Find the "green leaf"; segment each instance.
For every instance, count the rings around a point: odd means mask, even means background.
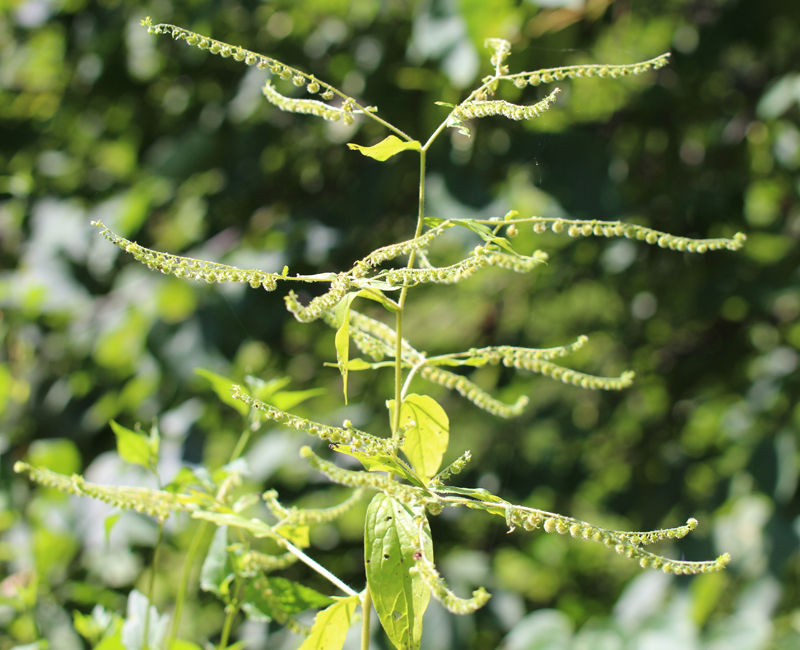
[[[414,469],[426,482],[437,473],[449,442],[449,418],[438,402],[427,396],[414,394],[410,394],[403,400],[400,419],[401,427],[411,421],[415,422],[415,426],[407,431],[402,449],[411,462]],[[388,402],[392,421],[394,421],[394,399]]]
[[[127,462],[143,466],[149,469],[153,469],[151,450],[151,446],[149,438],[139,433],[133,431],[111,420],[110,425],[115,434],[117,441],[117,449],[120,456]]]
[[[331,598],[301,584],[279,577],[270,577],[263,576],[249,582],[245,591],[244,602],[244,608],[250,618],[263,621],[273,619],[283,624],[288,618],[308,609],[316,609],[329,606],[334,602]]]
[[[336,599],[335,603],[317,614],[309,636],[300,647],[299,650],[342,650],[347,633],[353,622],[356,607],[360,602],[357,595],[342,599]]]
[[[32,442],[27,453],[29,463],[36,467],[45,468],[58,473],[68,475],[80,472],[81,468],[81,456],[76,444],[71,440],[64,438],[53,438],[39,440]]]
[[[202,650],[202,648],[196,644],[185,640],[173,639],[168,647],[168,650]],[[229,646],[230,649],[233,646]]]
[[[519,255],[513,248],[506,238],[495,235],[489,227],[474,220],[468,219],[458,219],[453,221],[454,224],[470,229],[477,234],[488,243],[494,244],[504,249],[509,253],[515,256]],[[503,222],[499,220],[498,225],[501,225]]]
[[[338,329],[335,336],[335,344],[339,369],[343,379],[343,389],[345,404],[348,402],[347,389],[348,368],[350,340],[349,339],[349,316],[350,306],[352,302],[359,294],[354,292],[346,295],[337,305],[334,310],[334,315]]]
[[[372,499],[367,512],[365,530],[365,557],[367,578],[375,607],[382,625],[387,635],[398,650],[417,650],[420,646],[422,627],[422,618],[430,599],[430,591],[419,575],[411,575],[409,571],[415,564],[414,554],[418,551],[418,526],[414,516],[424,516],[423,511],[416,512],[384,494],[378,494]],[[433,554],[429,528],[426,520],[424,530],[426,556],[432,560]]]
[[[384,161],[403,151],[409,150],[420,151],[422,145],[417,141],[408,141],[404,142],[394,135],[390,135],[378,144],[370,147],[364,147],[356,144],[348,143],[348,147],[352,150],[358,150],[364,155],[379,161]]]
[[[390,312],[397,312],[399,308],[398,304],[387,297],[382,291],[375,288],[370,287],[360,291],[358,294],[359,297],[363,297],[379,303]]]
[[[236,383],[232,380],[205,369],[197,368],[194,373],[210,381],[212,389],[223,403],[233,408],[243,416],[247,416],[251,408],[239,400],[232,399],[230,387]]]
[[[416,475],[396,459],[388,455],[380,454],[367,454],[361,451],[353,450],[351,446],[339,444],[334,447],[335,451],[351,456],[359,460],[368,471],[383,471],[391,473],[406,479],[411,483],[420,487],[424,486],[423,481]]]
[[[288,411],[311,398],[324,394],[327,390],[323,388],[317,388],[298,391],[280,391],[275,393],[272,397],[267,400],[263,400],[281,410]]]
[[[122,642],[121,635],[121,629],[118,629],[113,635],[103,638],[94,650],[126,650]]]
[[[272,530],[299,548],[306,548],[310,545],[309,532],[309,526],[305,525],[281,525]]]
[[[193,518],[201,519],[209,521],[219,526],[224,526],[226,525],[241,528],[247,530],[256,537],[263,538],[263,537],[276,538],[276,534],[269,525],[262,521],[257,519],[248,519],[240,515],[233,513],[227,513],[211,512],[204,510],[198,510],[191,513]]]
[[[110,536],[112,530],[115,525],[118,521],[121,516],[121,513],[116,513],[118,514],[111,515],[106,518],[104,523],[106,544],[109,544]]]
[[[229,585],[234,576],[228,549],[227,526],[222,526],[217,528],[202,566],[200,580],[200,585],[202,590],[213,593],[227,602],[229,601]]]

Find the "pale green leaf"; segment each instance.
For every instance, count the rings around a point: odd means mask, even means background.
[[[361,451],[354,450],[351,446],[339,444],[334,447],[335,451],[351,456],[359,460],[368,471],[383,471],[391,473],[406,479],[411,483],[420,487],[424,485],[421,479],[417,476],[407,467],[397,459],[388,455],[376,453],[367,454]]]
[[[390,135],[382,141],[375,145],[370,147],[364,147],[356,144],[348,143],[348,147],[352,150],[358,150],[364,155],[379,161],[384,161],[403,151],[409,150],[420,151],[421,146],[418,141],[408,141],[404,142],[394,135]]]
[[[167,650],[203,650],[201,647],[194,643],[185,640],[175,639],[170,642]]]
[[[262,400],[270,404],[283,411],[288,411],[307,400],[325,393],[327,389],[321,388],[310,389],[298,391],[281,391],[277,392],[270,398],[266,400]]]
[[[299,548],[306,548],[310,545],[309,534],[309,527],[306,525],[282,525],[274,528],[274,532],[286,539]]]
[[[110,536],[112,530],[115,525],[118,521],[121,516],[121,512],[113,515],[107,516],[104,523],[106,544],[109,544]]]
[[[373,287],[369,287],[361,290],[358,294],[359,297],[367,298],[379,303],[391,312],[397,312],[399,308],[398,304],[390,299],[379,289]],[[392,289],[396,289],[398,287],[385,283]]]
[[[198,510],[191,513],[192,517],[209,521],[219,526],[226,525],[245,529],[256,537],[264,537],[275,538],[276,534],[270,526],[261,520],[255,519],[248,519],[240,515],[233,513],[227,513],[211,512],[203,510]]]
[[[118,453],[125,461],[152,469],[151,447],[149,438],[139,433],[133,431],[111,420],[110,425],[116,436]]]
[[[336,306],[334,310],[334,315],[338,329],[335,336],[335,346],[337,354],[337,361],[343,380],[343,389],[345,404],[348,402],[347,390],[348,368],[350,339],[349,341],[349,316],[350,306],[352,302],[359,294],[354,292],[346,295]]]
[[[201,589],[215,594],[228,601],[228,587],[234,576],[228,549],[227,526],[219,526],[215,533],[202,566],[200,580]]]
[[[437,473],[449,442],[449,418],[438,402],[427,396],[414,394],[410,394],[403,400],[400,419],[401,427],[413,420],[415,426],[406,431],[402,449],[411,462],[414,469],[426,482]],[[393,422],[394,420],[394,400],[388,402]]]
[[[418,573],[412,576],[408,570],[415,566],[414,556],[418,549],[419,528],[414,516],[424,516],[423,511],[417,512],[382,493],[374,497],[368,508],[365,529],[365,557],[367,578],[374,605],[386,634],[398,650],[419,650],[422,630],[422,618],[432,594]],[[433,555],[430,534],[426,520],[424,529],[426,557],[432,561]]]
[[[126,650],[122,642],[121,633],[121,629],[118,629],[115,633],[102,639],[99,644],[93,650]]]
[[[250,407],[240,401],[236,400],[231,397],[231,387],[235,384],[232,380],[205,369],[201,368],[197,368],[194,373],[209,381],[213,390],[222,402],[238,411],[242,416],[246,416],[250,412]]]
[[[347,633],[353,622],[356,607],[360,602],[357,595],[342,599],[337,599],[335,603],[317,614],[309,636],[300,647],[299,650],[342,650]]]

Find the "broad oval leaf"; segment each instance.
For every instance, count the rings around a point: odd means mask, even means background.
[[[118,453],[124,460],[130,463],[140,465],[147,468],[152,468],[151,448],[149,439],[144,435],[131,430],[111,420],[110,425],[116,436]]]
[[[405,432],[405,441],[402,448],[417,473],[427,481],[437,473],[449,442],[449,419],[444,410],[436,401],[426,395],[410,394],[402,402],[400,422],[401,427],[411,421],[415,422],[415,426]],[[393,422],[394,420],[394,400],[388,402]]]
[[[418,525],[414,517],[424,515],[423,511],[416,512],[384,494],[378,494],[372,500],[367,511],[365,531],[365,552],[366,574],[374,605],[386,634],[398,650],[418,650],[420,646],[423,616],[431,596],[429,589],[419,575],[410,575],[409,570],[416,565],[414,556],[418,549]],[[432,543],[426,519],[424,526],[424,546],[427,558],[433,559]]]
[[[382,141],[370,147],[365,147],[348,142],[348,147],[352,150],[358,150],[364,155],[379,161],[384,161],[403,151],[409,150],[420,151],[422,145],[417,141],[402,141],[397,136],[391,135]]]
[[[300,647],[299,650],[341,650],[344,644],[347,633],[353,622],[356,606],[360,603],[358,595],[354,595],[347,598],[337,599],[335,603],[317,614],[309,636]]]

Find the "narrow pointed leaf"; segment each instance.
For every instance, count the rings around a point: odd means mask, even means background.
[[[337,599],[335,603],[317,614],[310,635],[300,647],[299,650],[342,650],[347,633],[353,622],[356,607],[359,603],[358,595],[342,599]]]
[[[413,420],[415,426],[405,432],[405,440],[402,449],[411,462],[414,469],[426,482],[437,473],[449,442],[449,418],[438,402],[427,396],[414,394],[410,394],[403,400],[400,421],[401,427]],[[393,422],[394,420],[394,400],[388,402]]]
[[[417,551],[418,525],[415,516],[425,516],[422,512],[417,513],[395,500],[383,494],[378,494],[373,499],[367,510],[365,538],[365,557],[367,578],[375,608],[386,634],[398,650],[419,650],[422,630],[422,618],[430,599],[430,591],[422,579],[416,574],[412,576],[409,570],[416,565],[414,556]],[[433,556],[430,534],[426,520],[425,525],[426,540],[425,545],[426,556],[432,560]]]
[[[358,150],[364,155],[379,161],[384,161],[403,151],[410,150],[419,151],[422,145],[417,141],[402,141],[397,136],[391,135],[372,147],[364,147],[356,144],[348,143],[348,147],[352,150]]]
[[[350,306],[352,302],[359,294],[354,292],[346,295],[335,307],[334,314],[338,328],[335,337],[335,345],[339,369],[343,379],[343,389],[345,404],[348,402],[347,389],[349,350],[350,341],[349,338],[349,316]]]
[[[233,576],[233,570],[230,560],[228,549],[227,526],[219,526],[216,531],[202,566],[200,581],[200,587],[205,591],[213,593],[218,596],[223,597],[228,595],[227,588]]]

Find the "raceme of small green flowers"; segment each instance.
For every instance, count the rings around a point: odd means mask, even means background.
[[[113,233],[100,222],[93,221],[92,224],[102,229],[102,236],[133,256],[138,261],[144,264],[152,270],[157,270],[165,274],[170,274],[180,278],[204,280],[210,283],[237,282],[248,283],[252,288],[262,287],[268,291],[274,290],[282,276],[255,270],[242,270],[231,266],[163,253],[145,248]]]
[[[280,410],[246,394],[240,386],[234,384],[231,388],[231,394],[233,398],[239,400],[264,414],[268,419],[298,430],[302,430],[334,444],[345,444],[369,454],[392,454],[403,444],[403,440],[397,440],[381,438],[372,435],[355,429],[348,425],[342,428],[316,423]]]
[[[333,309],[353,287],[352,279],[345,273],[340,273],[332,283],[329,291],[322,295],[315,298],[305,307],[300,303],[296,294],[292,290],[284,299],[287,308],[299,322],[308,323],[318,319]]]
[[[66,476],[41,468],[35,468],[19,460],[14,466],[15,473],[27,473],[30,478],[36,482],[68,494],[91,497],[126,510],[131,510],[154,517],[161,521],[165,521],[172,512],[181,511],[191,512],[199,508],[204,495],[199,495],[190,497],[165,491],[139,487],[119,486],[103,486],[87,482],[79,475]],[[209,506],[214,502],[206,497]]]
[[[466,615],[471,614],[485,605],[490,600],[491,596],[482,586],[472,592],[472,597],[467,599],[459,597],[452,592],[431,561],[427,559],[422,551],[418,551],[415,556],[417,558],[415,566],[410,569],[410,573],[419,575],[429,589],[433,597],[441,603],[449,613],[460,615]]]
[[[327,121],[335,122],[341,120],[348,125],[355,123],[353,115],[362,113],[365,111],[353,109],[351,104],[345,103],[342,108],[334,107],[317,100],[290,98],[278,93],[272,84],[267,82],[263,89],[263,93],[267,100],[281,110],[292,113],[305,114],[321,117]],[[300,76],[301,85],[304,80]]]
[[[626,237],[673,250],[697,253],[726,249],[732,251],[741,249],[747,237],[742,233],[737,233],[731,238],[696,239],[676,236],[643,226],[615,221],[611,222],[594,220],[573,220],[557,218],[532,217],[525,219],[510,219],[503,222],[510,224],[532,223],[536,233],[543,233],[549,228],[555,233],[565,233],[572,237],[589,236],[614,237]]]
[[[524,72],[506,76],[502,78],[513,80],[518,87],[524,87],[529,84],[534,86],[570,78],[607,77],[614,78],[641,74],[650,70],[655,70],[665,66],[668,62],[670,54],[666,53],[647,61],[633,64],[615,65],[597,64],[565,66],[556,68],[540,70],[535,72]]]
[[[460,473],[471,459],[471,453],[468,449],[457,459],[431,479],[430,485],[434,487],[442,485],[444,481],[448,480],[452,476]]]
[[[526,120],[536,118],[549,109],[561,91],[557,88],[544,99],[535,104],[526,106],[515,104],[502,100],[467,101],[455,107],[453,115],[459,120],[465,120],[500,115],[513,120]]]
[[[488,363],[496,364],[502,361],[506,364],[506,359],[511,358],[510,365],[517,367],[518,359],[532,359],[549,360],[570,354],[582,348],[589,340],[587,336],[582,335],[573,343],[568,345],[542,349],[526,348],[511,346],[490,346],[482,348],[472,348],[467,353],[471,359],[486,359]]]
[[[270,572],[286,568],[290,566],[298,561],[298,557],[292,553],[288,552],[278,555],[272,555],[253,550],[248,550],[238,560],[238,567],[243,574],[252,574],[258,571]]]
[[[263,498],[274,515],[280,519],[282,525],[301,525],[331,522],[349,510],[361,500],[364,491],[357,489],[348,499],[338,505],[327,508],[313,509],[306,509],[293,507],[285,508],[277,501],[277,495],[275,491],[271,490],[264,493]]]

